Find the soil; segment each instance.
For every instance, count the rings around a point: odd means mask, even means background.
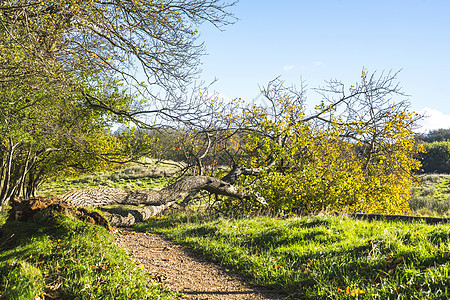
[[[178,299],[282,299],[283,297],[269,290],[251,285],[243,278],[226,270],[226,269],[207,261],[194,251],[184,246],[179,245],[156,234],[136,232],[131,229],[119,229],[116,235],[116,240],[118,244],[126,249],[140,267],[150,273],[155,280],[160,282],[167,288],[173,291],[182,293]]]

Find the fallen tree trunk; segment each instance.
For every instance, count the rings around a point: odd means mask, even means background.
[[[250,175],[254,176],[259,174],[264,170],[269,169],[272,164],[272,163],[266,168],[248,168],[236,165],[232,168],[228,174],[221,178],[221,181],[226,183],[230,185],[233,185],[241,175]],[[181,204],[182,206],[186,206],[197,194],[200,190],[195,190],[191,192],[190,192],[183,200]],[[255,199],[264,204],[267,204],[263,198],[261,197],[255,197],[257,198]]]
[[[191,176],[179,180],[165,188],[159,191],[133,191],[122,189],[109,188],[105,187],[84,189],[72,191],[63,195],[61,198],[73,206],[96,207],[100,207],[117,204],[128,205],[145,205],[142,207],[137,207],[132,210],[105,209],[105,216],[109,219],[111,226],[129,226],[137,222],[144,221],[168,208],[181,199],[192,193],[204,190],[214,194],[234,197],[239,199],[252,198],[264,205],[265,203],[264,199],[250,194],[236,187],[231,184],[215,178],[206,176]]]

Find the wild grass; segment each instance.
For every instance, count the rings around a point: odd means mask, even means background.
[[[112,237],[105,228],[83,222],[72,217],[51,213],[39,215],[33,219],[26,222],[12,221],[6,221],[1,228],[0,245],[0,299],[174,299],[173,295],[165,291],[146,274],[127,256],[126,252],[115,244]]]
[[[247,219],[232,219],[191,216],[173,214],[162,218],[157,218],[136,227],[142,230],[160,233],[178,242],[186,244],[213,260],[250,278],[253,283],[272,288],[295,299],[448,299],[450,283],[450,225],[428,225],[424,223],[409,223],[376,221],[372,222],[332,216],[316,216],[299,218],[279,219],[268,217],[259,217]]]
[[[420,179],[419,185],[412,190],[412,196],[409,203],[411,210],[414,215],[444,217],[450,217],[450,175],[442,174],[427,174],[420,176],[419,181]]]
[[[41,196],[57,196],[71,190],[89,187],[104,186],[116,188],[122,188],[135,190],[156,189],[161,189],[165,187],[176,170],[173,166],[157,164],[153,161],[147,161],[148,165],[134,164],[123,165],[123,168],[107,171],[90,174],[84,174],[79,176],[60,179],[55,179],[49,180],[40,185],[37,195]]]
[[[209,217],[198,214],[170,214],[166,217],[157,217],[147,223],[135,225],[138,229],[161,233],[172,239],[189,245],[215,261],[248,277],[256,284],[273,288],[293,298],[320,299],[450,299],[447,286],[450,286],[450,226],[378,221],[370,222],[326,215],[312,217],[281,219],[266,217],[232,219]],[[123,251],[112,244],[111,238],[103,229],[68,218],[62,217],[47,225],[35,221],[26,223],[6,222],[3,226],[0,241],[0,296],[13,299],[23,294],[23,300],[47,294],[70,299],[77,297],[81,299],[126,298],[143,299],[148,298],[171,297],[137,269]],[[153,189],[163,187],[169,179],[158,169],[140,166],[130,166],[124,169],[49,182],[41,187],[40,194],[54,196],[73,189],[99,185],[135,189]],[[432,175],[422,176],[420,186],[414,190],[410,205],[414,215],[450,216],[450,175]],[[0,215],[0,227],[6,219]]]

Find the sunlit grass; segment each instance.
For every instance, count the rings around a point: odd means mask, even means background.
[[[40,185],[37,194],[40,196],[57,196],[72,190],[90,187],[104,186],[108,187],[130,189],[134,190],[161,189],[165,187],[171,178],[170,177],[175,171],[173,167],[171,168],[159,165],[138,165],[130,164],[121,169],[114,170],[82,175],[55,180],[49,180]]]
[[[450,175],[442,174],[426,174],[420,176],[420,184],[412,190],[412,197],[410,201],[410,207],[413,214],[425,216],[446,217],[450,217]]]
[[[144,225],[136,225],[139,229],[161,233],[178,242],[187,244],[214,260],[241,273],[251,279],[253,283],[269,287],[291,296],[309,299],[339,299],[350,298],[379,299],[446,299],[450,296],[447,288],[450,284],[450,225],[429,225],[422,223],[385,222],[379,221],[370,222],[339,217],[328,216],[282,219],[263,217],[248,219],[218,219],[195,217],[190,218],[171,215],[165,218],[153,220]]]

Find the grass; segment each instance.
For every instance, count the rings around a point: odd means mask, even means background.
[[[410,201],[410,207],[414,215],[445,217],[450,217],[450,175],[440,174],[428,174],[420,176],[420,185],[412,190],[412,197]]]
[[[158,165],[154,162],[148,162],[148,165],[129,164],[120,169],[72,177],[56,180],[49,180],[40,186],[37,194],[40,196],[57,196],[72,190],[89,187],[104,186],[116,188],[121,188],[137,190],[154,189],[161,189],[165,187],[176,170],[175,167]]]
[[[105,228],[81,221],[75,218],[47,212],[39,214],[28,222],[10,221],[2,221],[0,241],[0,299],[61,299],[174,299],[173,294],[164,290],[146,274],[127,256],[126,252],[115,244],[113,238]]]
[[[422,223],[409,223],[376,221],[372,222],[349,219],[344,217],[322,216],[282,219],[263,217],[247,219],[216,219],[199,216],[190,217],[173,214],[163,218],[154,219],[145,224],[136,225],[137,229],[160,233],[178,242],[186,244],[213,260],[250,278],[253,283],[275,289],[294,298],[317,299],[450,299],[450,225],[429,225]]]

